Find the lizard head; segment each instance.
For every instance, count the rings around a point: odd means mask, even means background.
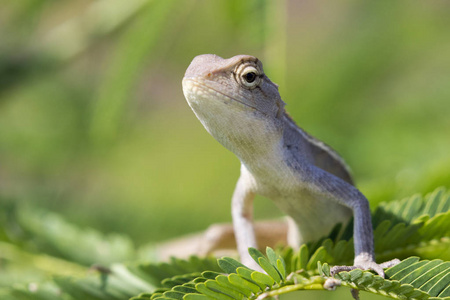
[[[278,88],[264,73],[262,64],[256,57],[245,55],[236,56],[228,59],[224,59],[215,55],[207,54],[195,57],[188,68],[183,79],[183,91],[188,103],[198,118],[210,134],[227,148],[236,153],[241,148],[240,143],[253,144],[260,147],[263,142],[268,143],[270,138],[280,138],[282,129],[281,120],[284,113],[284,103],[279,95]]]

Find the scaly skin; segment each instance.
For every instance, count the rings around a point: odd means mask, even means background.
[[[371,269],[384,276],[383,268],[396,262],[379,265],[374,262],[372,225],[368,201],[360,191],[353,186],[352,179],[344,162],[331,148],[307,134],[295,124],[285,111],[283,102],[278,92],[278,88],[263,72],[262,64],[256,57],[241,55],[226,59],[213,55],[201,55],[194,58],[186,72],[183,82],[183,92],[190,106],[207,131],[220,143],[235,154],[241,160],[241,174],[232,198],[232,210],[233,224],[239,253],[244,264],[256,267],[248,252],[248,247],[257,247],[253,225],[253,198],[256,193],[272,199],[278,207],[291,218],[296,225],[290,235],[289,243],[296,248],[302,243],[327,234],[336,223],[348,221],[353,211],[354,217],[354,234],[355,254],[354,267],[334,267],[332,271],[337,272],[351,268]]]

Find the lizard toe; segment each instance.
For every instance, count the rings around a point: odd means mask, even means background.
[[[341,272],[346,271],[350,271],[355,269],[359,267],[356,266],[332,266],[330,270],[331,275],[333,276],[338,273]]]
[[[330,271],[332,275],[334,275],[340,272],[345,271],[350,271],[356,269],[367,270],[371,270],[376,272],[380,277],[385,278],[385,274],[383,269],[391,267],[396,265],[401,261],[398,259],[393,259],[393,260],[378,264],[376,262],[367,260],[368,261],[359,261],[353,266],[333,266]]]
[[[382,266],[372,261],[366,261],[368,262],[363,262],[358,265],[357,268],[364,270],[372,270],[376,272],[380,277],[385,278],[385,274]]]
[[[400,263],[400,260],[398,259],[394,259],[389,261],[388,261],[380,264],[380,265],[383,269],[392,267]]]

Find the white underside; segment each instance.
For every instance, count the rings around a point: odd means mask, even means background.
[[[329,199],[310,193],[305,187],[303,181],[286,166],[285,168],[274,168],[272,174],[271,179],[268,183],[266,176],[264,179],[256,177],[243,165],[241,168],[241,176],[245,178],[252,187],[255,193],[271,199],[281,211],[291,217],[297,226],[297,228],[290,226],[289,238],[291,246],[299,245],[306,242],[311,241],[329,234],[333,227],[339,223],[346,223],[351,216],[351,210]]]

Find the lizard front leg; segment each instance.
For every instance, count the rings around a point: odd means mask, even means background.
[[[383,269],[394,265],[401,262],[397,259],[380,264],[375,263],[372,222],[369,203],[366,198],[358,189],[337,177],[314,166],[311,166],[312,170],[309,170],[308,174],[313,174],[307,181],[307,187],[311,192],[316,193],[335,201],[352,209],[354,217],[354,247],[355,251],[354,266],[336,266],[331,269],[331,273],[335,274],[341,271],[346,271],[358,268],[365,270],[373,270],[384,278],[384,273]]]
[[[238,252],[242,263],[247,266],[254,269],[259,269],[259,267],[251,257],[248,252],[249,247],[257,248],[257,244],[255,234],[253,223],[253,205],[254,193],[251,191],[249,183],[246,177],[241,174],[232,197],[232,218]]]

